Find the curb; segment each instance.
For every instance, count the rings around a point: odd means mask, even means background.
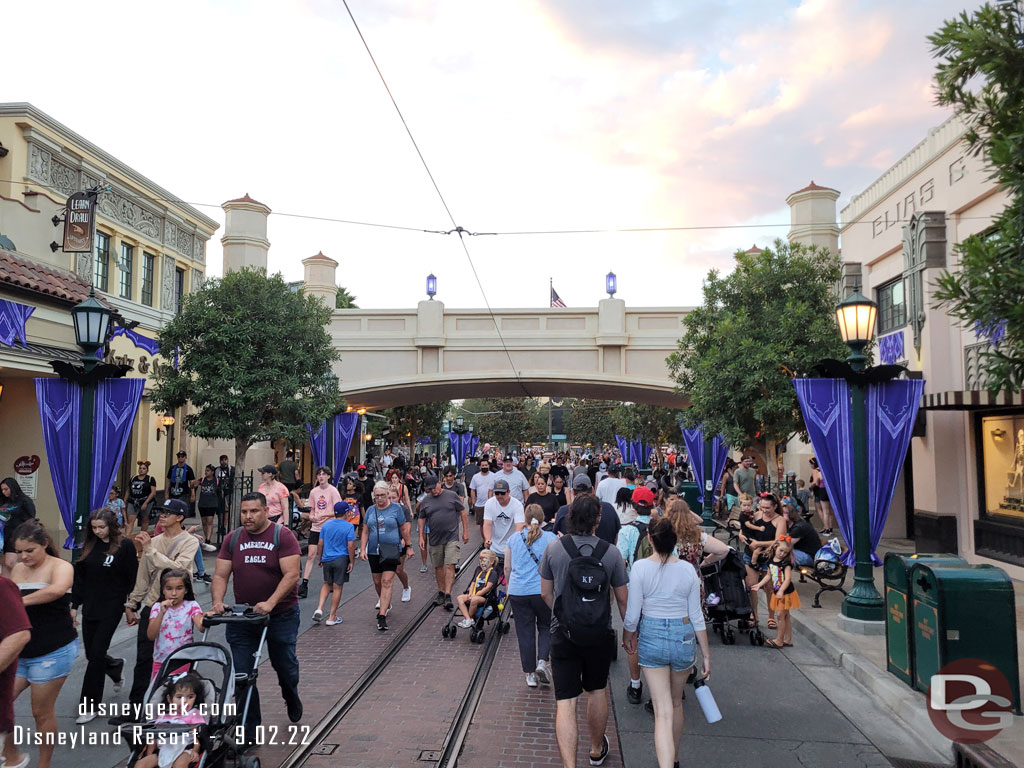
[[[852,646],[835,631],[816,621],[802,617],[800,612],[794,611],[791,615],[794,630],[806,639],[854,680],[875,696],[878,703],[893,718],[904,724],[907,730],[936,752],[953,760],[953,743],[942,736],[931,723],[923,695],[892,678]]]

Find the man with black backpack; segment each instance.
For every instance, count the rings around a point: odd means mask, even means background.
[[[621,617],[625,615],[628,579],[623,558],[617,548],[595,535],[602,513],[602,505],[594,495],[584,494],[575,499],[567,516],[568,534],[549,544],[540,563],[542,597],[553,610],[551,625],[551,653],[552,677],[556,701],[556,733],[563,765],[569,768],[575,766],[578,741],[576,706],[579,694],[588,691],[587,716],[590,732],[590,766],[601,766],[609,754],[609,743],[605,733],[608,716],[608,706],[605,690],[615,650],[615,639],[611,621],[611,594],[615,597]]]

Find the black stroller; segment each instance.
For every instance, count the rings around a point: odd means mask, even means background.
[[[495,631],[501,634],[507,634],[511,626],[510,622],[501,618],[506,598],[507,583],[502,573],[495,588],[486,597],[484,604],[477,609],[473,616],[473,624],[469,629],[471,643],[483,643],[486,636],[485,624],[497,619]],[[442,636],[447,639],[454,639],[458,630],[453,621],[462,614],[454,610],[442,630]]]
[[[705,585],[707,613],[712,623],[712,630],[721,637],[724,644],[730,645],[736,643],[735,630],[749,633],[751,645],[763,645],[765,639],[761,630],[750,622],[751,612],[751,604],[746,582],[746,569],[741,556],[735,550],[731,550],[723,560],[701,569]]]
[[[161,711],[164,689],[176,670],[185,667],[202,677],[204,689],[204,712],[208,722],[197,726],[158,722],[154,719],[124,727],[124,736],[132,749],[125,768],[132,768],[149,746],[187,738],[190,732],[195,731],[200,753],[194,768],[212,768],[225,765],[230,758],[238,768],[259,768],[260,762],[257,756],[242,756],[247,744],[240,737],[258,672],[258,667],[265,644],[269,615],[253,613],[249,605],[234,605],[224,615],[205,617],[203,640],[185,645],[172,652],[164,661],[158,674],[147,689],[145,700],[149,714]],[[231,652],[223,645],[206,641],[210,627],[230,623],[247,623],[262,627],[262,634],[256,650],[253,672],[235,674]]]

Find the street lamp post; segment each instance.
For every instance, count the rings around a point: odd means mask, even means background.
[[[836,313],[838,327],[844,341],[851,350],[847,361],[853,373],[849,378],[851,397],[851,413],[854,462],[854,540],[855,572],[854,584],[841,605],[842,614],[851,619],[882,622],[885,618],[885,603],[874,584],[870,545],[870,525],[868,497],[867,436],[865,410],[865,388],[864,373],[867,362],[864,349],[873,337],[877,304],[856,290],[837,306]]]
[[[431,272],[426,279],[426,292],[430,301],[433,301],[437,291],[437,279]]]
[[[614,272],[610,271],[606,276],[606,291],[611,299],[612,299],[617,291],[617,278]]]

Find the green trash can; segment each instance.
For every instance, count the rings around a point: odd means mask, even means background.
[[[974,658],[989,663],[1001,672],[1010,683],[1014,712],[1021,715],[1020,683],[1017,648],[1014,590],[1009,576],[999,568],[989,565],[964,565],[917,562],[911,571],[913,630],[912,650],[915,688],[923,692],[929,691],[931,678],[944,666],[956,660]]]
[[[884,559],[885,598],[886,602],[886,633],[887,667],[890,672],[912,687],[914,686],[912,630],[914,626],[910,582],[910,571],[919,560],[927,560],[929,564],[967,564],[966,560],[956,555],[902,552],[888,552]]]
[[[699,499],[700,493],[699,486],[695,483],[681,483],[682,496],[692,511],[701,516],[703,510],[702,505]]]

